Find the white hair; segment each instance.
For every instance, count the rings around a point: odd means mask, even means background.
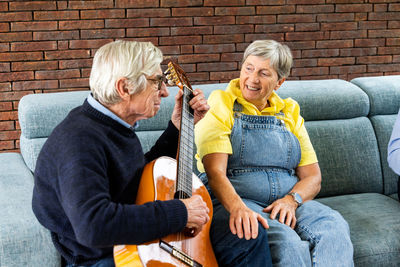
[[[95,99],[104,104],[111,105],[117,103],[121,100],[116,89],[116,83],[119,78],[127,78],[127,85],[130,94],[138,93],[145,89],[147,84],[147,77],[156,73],[163,59],[162,51],[149,42],[141,42],[117,40],[109,43],[99,48],[95,54],[93,61],[89,82],[91,91]]]
[[[277,72],[278,76],[278,80],[288,77],[293,63],[293,59],[292,54],[289,47],[278,42],[273,40],[257,40],[252,43],[245,49],[242,65],[249,55],[261,57],[266,60],[269,59],[271,67]]]

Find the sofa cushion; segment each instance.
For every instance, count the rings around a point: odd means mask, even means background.
[[[373,128],[368,118],[364,117],[341,120],[317,121],[310,121],[305,123],[318,158],[322,174],[322,189],[318,196],[323,197],[337,195],[372,192],[383,193],[382,175],[378,147]]]
[[[285,81],[277,92],[283,98],[291,97],[299,103],[301,110],[301,114],[306,121],[315,120],[344,119],[366,116],[369,111],[369,100],[367,95],[359,88],[353,84],[343,80],[333,79],[329,80],[292,81]]]
[[[319,202],[323,203],[340,212],[349,225],[352,242],[354,246],[354,256],[355,266],[400,266],[400,207],[399,202],[387,196],[374,193],[340,196],[318,199]]]
[[[354,78],[351,82],[359,87],[366,92],[370,99],[370,116],[376,115],[397,114],[399,110],[400,106],[400,75],[394,75],[392,76],[366,77]]]
[[[33,187],[33,176],[25,164],[20,154],[16,153],[0,153],[0,216],[1,220],[0,235],[0,266],[60,266],[61,262],[61,258],[52,243],[50,233],[40,225],[33,213],[31,206]]]
[[[397,115],[378,115],[370,117],[372,124],[374,128],[378,143],[380,154],[382,167],[384,188],[384,194],[388,195],[391,194],[396,193],[398,189],[397,185],[398,177],[389,166],[387,161],[388,149],[388,145],[392,131]]]

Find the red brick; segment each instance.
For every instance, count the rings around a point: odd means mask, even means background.
[[[33,40],[64,40],[79,39],[79,31],[52,31],[50,32],[34,32],[33,35]]]
[[[217,54],[194,54],[192,55],[184,55],[178,56],[178,62],[181,63],[188,63],[207,62],[217,62],[220,60],[220,56]]]
[[[66,59],[85,58],[89,58],[90,56],[90,51],[88,50],[68,50],[64,51],[59,51],[45,52],[45,59],[47,60],[62,59]]]
[[[5,21],[9,22],[16,21],[31,21],[32,19],[32,13],[30,12],[2,12],[4,13],[0,13],[0,21]]]
[[[11,83],[9,82],[5,82],[7,83],[0,83],[0,91],[11,91]]]
[[[400,28],[400,20],[398,21],[390,21],[388,22],[388,26],[389,30],[391,28]],[[384,23],[386,23],[385,21]]]
[[[331,14],[318,14],[317,17],[317,21],[322,22],[336,22],[353,21],[354,19],[354,14],[352,13],[335,13]]]
[[[285,42],[285,44],[289,46],[292,50],[299,49],[314,49],[315,47],[315,41],[297,41],[295,42]]]
[[[247,0],[246,3],[246,5],[278,5],[284,5],[286,4],[285,0],[271,0],[267,1],[263,0]]]
[[[194,52],[194,50],[193,45],[184,45],[180,46],[180,53],[185,54],[193,54]]]
[[[57,48],[57,42],[53,41],[42,41],[40,42],[36,42],[28,43],[30,42],[12,43],[11,46],[11,51],[39,51],[52,50],[56,50]]]
[[[113,1],[111,0],[100,1],[96,1],[90,0],[92,1],[68,1],[68,9],[95,9],[112,8],[113,6]],[[132,2],[132,1],[133,0],[129,1]]]
[[[0,43],[0,52],[5,52],[9,51],[9,44],[7,43]]]
[[[15,91],[17,92],[11,91],[13,92],[0,92],[0,99],[13,100],[19,100],[24,96],[33,92],[29,91]]]
[[[121,9],[107,9],[103,10],[87,10],[81,11],[81,19],[103,19],[120,18],[124,18],[125,16],[125,10]]]
[[[388,5],[386,4],[374,4],[373,11],[376,12],[387,12],[388,10]]]
[[[353,57],[340,57],[338,58],[319,58],[318,61],[318,66],[328,66],[326,67],[333,66],[352,65],[356,64],[355,63],[355,58]]]
[[[252,42],[256,40],[265,39],[271,39],[279,42],[283,42],[284,40],[284,33],[266,33],[264,34],[246,34],[245,37],[245,42],[248,43]],[[242,51],[238,49],[237,49],[237,51]]]
[[[253,7],[216,7],[215,10],[215,15],[219,16],[238,15],[255,15],[255,8]]]
[[[393,58],[393,62],[396,63],[400,63],[400,55],[394,55]]]
[[[221,61],[223,62],[229,61],[227,62],[231,61],[234,61],[241,62],[243,57],[243,53],[224,53],[222,54],[221,55]]]
[[[288,14],[295,13],[295,6],[293,5],[274,6],[269,6],[261,5],[262,6],[257,6],[256,10],[256,14],[269,14],[273,15],[282,14]]]
[[[316,48],[346,48],[353,47],[353,40],[327,40],[325,41],[317,41],[316,46]]]
[[[56,61],[40,61],[38,62],[12,62],[12,71],[17,71],[36,70],[52,70],[57,69],[58,65]]]
[[[400,35],[400,29],[391,29],[389,30],[369,30],[368,33],[368,37],[372,38],[387,37],[399,37]],[[399,15],[400,17],[400,14]]]
[[[400,47],[378,47],[378,54],[381,55],[388,55],[386,54],[392,55],[396,55],[400,54]]]
[[[346,56],[344,57],[353,56],[361,57],[371,55],[376,55],[377,53],[377,49],[376,47],[372,47],[370,48],[353,48],[341,49],[340,52],[340,56]]]
[[[280,32],[293,32],[294,30],[294,24],[274,24],[270,25],[256,25],[255,28],[255,32],[257,33],[261,33]]]
[[[390,20],[394,20],[394,21],[398,20],[399,16],[399,13],[397,12],[377,12],[379,13],[374,12],[370,12],[369,14],[368,12],[368,20],[382,20],[386,21]]]
[[[0,36],[0,42],[7,42],[24,41],[31,41],[32,39],[32,32],[19,32],[17,33],[1,33]]]
[[[163,27],[170,26],[191,26],[193,25],[192,18],[151,18],[150,21],[150,26],[154,27],[155,26],[165,26]]]
[[[157,0],[116,0],[115,6],[118,8],[133,8],[152,7],[158,7],[159,5],[159,1]],[[113,2],[112,0],[111,3]]]
[[[160,17],[167,17],[171,16],[171,13],[169,8],[159,8],[155,9],[149,8],[145,8],[147,9],[128,9],[127,12],[127,18],[134,18],[139,17],[137,18],[153,17],[151,18]]]
[[[213,8],[197,7],[194,7],[190,8],[172,8],[172,17],[180,17],[184,16],[188,17],[199,16],[213,16],[214,14],[214,10]]]
[[[65,50],[69,49],[68,44],[70,43],[67,41],[59,41],[57,42],[58,50]]]
[[[223,26],[214,26],[214,34],[227,34],[246,33],[253,33],[254,31],[254,26],[252,25],[225,25]]]
[[[233,16],[214,16],[212,17],[194,17],[194,25],[220,25],[235,24],[235,17]]]
[[[202,34],[200,35],[208,34],[212,34],[213,32],[213,28],[210,26],[199,26],[197,27],[171,27],[171,34],[172,36],[179,35],[195,35]]]
[[[13,121],[0,121],[0,131],[4,131],[15,130],[14,123]],[[1,102],[0,104],[0,111],[1,109]]]
[[[147,18],[139,18],[137,19],[106,19],[105,22],[105,27],[108,28],[121,28],[140,27],[148,27],[149,25],[149,19]]]
[[[286,3],[287,4],[312,4],[314,5],[319,4],[323,4],[326,2],[323,0],[287,0]]]
[[[204,6],[244,6],[245,4],[245,0],[204,0]]]
[[[18,112],[16,111],[8,111],[6,112],[0,112],[0,121],[17,120],[18,118]]]
[[[57,9],[56,5],[56,1],[32,1],[22,2],[17,1],[13,2],[9,1],[9,10],[13,11],[26,10],[55,10]]]
[[[367,30],[356,30],[354,31],[331,31],[330,35],[330,39],[347,39],[362,38],[366,38],[367,36]]]
[[[312,67],[317,66],[317,59],[296,59],[295,58],[293,67],[297,68],[306,67]]]
[[[289,32],[285,34],[285,40],[290,41],[295,41],[314,40],[320,40],[324,39],[324,33],[322,32]]]
[[[89,87],[89,79],[87,78],[82,78],[80,79],[70,79],[60,80],[60,88],[68,88],[85,87]]]
[[[358,22],[359,25],[359,29],[386,29],[387,26],[387,22],[385,21],[362,21]]]
[[[242,34],[231,34],[227,35],[204,35],[203,38],[203,44],[209,44],[228,43],[239,43],[244,41],[244,35]]]
[[[45,71],[36,71],[35,75],[35,79],[61,79],[72,78],[76,78],[80,77],[80,71],[76,69],[67,69],[69,70],[65,70]]]
[[[172,0],[161,0],[160,5],[162,7],[179,7],[198,6],[202,6],[203,4],[203,0],[178,0],[180,1]]]
[[[169,55],[174,54],[172,55],[180,54],[180,47],[176,45],[177,46],[161,46],[159,47],[161,51],[162,51],[164,55]]]
[[[400,5],[399,3],[393,4],[395,3],[390,3],[389,6],[388,10],[391,11],[400,11]]]
[[[372,4],[338,4],[337,3],[335,12],[371,12],[373,7]]]
[[[214,63],[198,63],[197,66],[197,71],[201,72],[204,71],[222,71],[237,70],[238,67],[236,62],[218,62]]]
[[[392,56],[387,55],[385,56],[368,56],[358,57],[357,60],[357,64],[381,64],[392,63]]]
[[[326,0],[326,3],[344,4],[353,3],[353,4],[358,3],[363,3],[367,1],[364,0]],[[371,1],[372,0],[368,1],[371,2]]]
[[[356,22],[336,22],[334,23],[321,23],[321,31],[333,31],[350,30],[354,30],[358,29],[358,23]]]
[[[233,44],[216,44],[214,45],[196,45],[195,48],[195,53],[205,53],[210,54],[215,53],[234,52],[235,50],[235,45]]]
[[[108,38],[120,38],[125,37],[125,30],[123,29],[98,29],[94,30],[81,30],[81,38],[84,39],[89,39]]]
[[[92,59],[78,59],[74,60],[61,60],[59,63],[59,68],[62,69],[70,69],[86,67],[91,67],[92,65]]]
[[[7,151],[11,149],[14,149],[14,141],[0,141],[0,151],[2,150]]]
[[[0,131],[0,140],[14,140],[19,138],[21,133],[20,132],[19,130],[16,130],[12,131]]]
[[[9,24],[7,23],[0,23],[0,32],[7,32],[11,29],[9,29]]]
[[[79,11],[35,11],[34,14],[34,20],[70,20],[79,19]]]
[[[355,44],[355,47],[376,47],[385,46],[385,39],[383,38],[379,39],[356,39],[354,40]]]
[[[308,23],[315,22],[316,20],[316,15],[312,15],[303,14],[299,15],[278,15],[278,20],[277,18],[278,23]]]
[[[231,80],[239,77],[240,73],[239,71],[231,71],[229,72],[210,72],[210,81],[217,81],[219,80],[220,82],[229,81]],[[223,89],[225,88],[220,88]]]
[[[200,44],[202,41],[202,37],[200,36],[178,36],[174,37],[160,37],[159,39],[160,45],[173,45],[192,44]]]
[[[169,36],[170,34],[170,28],[128,28],[127,31],[127,37],[137,37],[156,36]]]
[[[387,46],[400,46],[400,38],[387,38]]]
[[[196,88],[196,85],[193,85],[193,82],[198,81],[209,81],[209,74],[208,72],[204,72],[200,73],[201,72],[197,72],[195,73],[189,73],[187,74],[189,81],[191,81],[193,88]]]
[[[43,56],[42,52],[32,52],[28,53],[18,52],[11,52],[7,53],[0,53],[0,61],[12,61],[31,60],[42,60],[43,58]]]
[[[376,72],[380,71],[387,72],[398,72],[400,68],[400,64],[378,64],[374,65],[374,64],[372,65],[368,65],[368,72]]]
[[[368,18],[368,13],[355,13],[354,20],[357,21],[366,21]]]
[[[335,6],[333,5],[297,5],[296,8],[296,12],[294,13],[320,13],[318,14],[325,13],[331,13],[335,11]]]
[[[81,70],[82,76],[83,78],[88,77],[90,76],[91,68],[85,68],[87,69],[83,68]]]
[[[362,73],[366,72],[366,68],[367,69],[365,65],[355,65],[353,66],[334,66],[330,68],[330,74],[340,74],[357,73]]]
[[[136,37],[132,38],[124,38],[124,40],[129,41],[146,42],[150,42],[154,45],[157,46],[161,44],[161,42],[160,44],[158,40],[159,38],[157,37]]]
[[[0,63],[0,72],[10,72],[10,63]]]
[[[58,80],[46,80],[44,81],[29,81],[13,82],[13,90],[24,90],[43,89],[53,89],[58,88]]]
[[[81,20],[79,21],[59,21],[59,29],[62,30],[85,29],[89,29],[104,28],[104,21],[102,20]]]
[[[8,11],[8,3],[7,2],[4,2],[0,3],[0,11]]]
[[[35,77],[34,76],[32,71],[28,71],[26,72],[14,72],[4,73],[0,73],[0,82],[12,81],[23,80],[31,80]]]
[[[63,10],[67,9],[68,5],[67,1],[57,1],[57,6],[58,10]]]
[[[0,111],[11,111],[12,109],[12,103],[10,102],[0,102]]]
[[[237,16],[236,19],[236,24],[271,24],[276,23],[276,16],[274,15],[268,15],[264,16]]]
[[[292,68],[292,72],[291,76],[307,76],[311,74],[314,75],[325,75],[329,74],[329,67],[305,67],[301,68]]]

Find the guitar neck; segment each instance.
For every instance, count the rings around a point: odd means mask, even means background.
[[[183,88],[182,107],[181,118],[180,131],[178,153],[178,157],[176,193],[176,198],[187,198],[192,196],[192,168],[194,141],[194,117],[192,108],[188,105],[193,96],[191,88],[184,86]]]

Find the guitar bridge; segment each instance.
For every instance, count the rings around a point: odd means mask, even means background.
[[[189,266],[198,267],[202,267],[202,265],[196,261],[191,257],[185,253],[172,246],[165,242],[161,240],[160,240],[159,244],[160,248],[161,248],[167,252],[174,257],[178,259]]]

